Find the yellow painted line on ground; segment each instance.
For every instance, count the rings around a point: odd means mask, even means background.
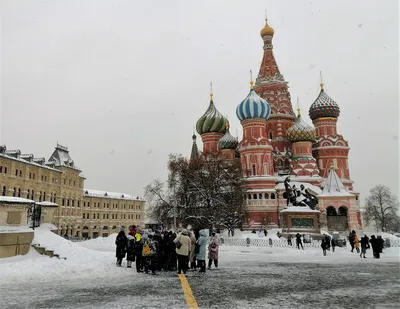
[[[185,298],[189,309],[197,309],[199,308],[197,303],[194,297],[190,286],[185,275],[183,274],[179,274],[178,276],[181,282],[181,285],[184,291]]]

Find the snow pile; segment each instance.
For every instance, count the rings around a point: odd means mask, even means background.
[[[92,239],[77,243],[79,245],[85,248],[98,251],[109,252],[115,252],[115,242],[117,234],[115,233],[107,237],[100,237],[93,239]]]
[[[88,249],[57,235],[50,231],[51,226],[41,226],[35,230],[35,235],[32,244],[39,244],[49,250],[54,250],[55,253],[66,259],[58,259],[40,255],[32,247],[27,255],[8,258],[0,259],[0,271],[2,278],[17,278],[23,280],[37,280],[38,276],[52,277],[67,276],[90,276],[94,278],[112,275],[118,273],[115,268],[115,253],[109,252],[101,252]]]

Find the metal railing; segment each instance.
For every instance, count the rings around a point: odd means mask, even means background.
[[[249,247],[247,246],[260,247],[296,247],[296,240],[292,238],[292,246],[289,245],[287,239],[280,239],[278,240],[269,238],[261,239],[254,239],[248,238],[246,239],[232,238],[228,237],[230,238],[225,238],[221,241],[221,245],[230,246]],[[385,239],[384,247],[400,247],[400,238],[398,239]],[[321,247],[321,240],[313,240],[310,242],[302,242],[304,247]]]

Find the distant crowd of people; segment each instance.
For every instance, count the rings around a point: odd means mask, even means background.
[[[132,268],[133,262],[136,264],[136,271],[139,273],[144,272],[156,275],[156,271],[177,271],[178,274],[186,274],[189,269],[196,271],[198,268],[202,274],[206,272],[206,254],[208,243],[208,268],[211,269],[212,263],[218,269],[218,259],[220,242],[215,233],[212,233],[210,239],[208,239],[207,230],[190,230],[184,229],[178,234],[171,231],[145,231],[133,225],[129,227],[128,235],[122,227],[115,240],[116,248],[116,265],[122,268],[122,262],[125,257],[127,261],[127,268]]]

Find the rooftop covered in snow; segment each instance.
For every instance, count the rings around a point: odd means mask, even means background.
[[[84,189],[84,195],[87,196],[98,197],[114,199],[123,199],[127,200],[144,201],[144,199],[138,196],[133,196],[125,193],[121,193],[106,191],[95,190],[89,189]]]
[[[35,201],[33,200],[17,197],[7,196],[0,196],[0,203],[17,203],[28,204],[35,203]]]
[[[333,167],[331,167],[326,183],[323,189],[321,194],[317,195],[320,196],[355,196],[349,192],[343,184],[342,182],[336,173]]]

